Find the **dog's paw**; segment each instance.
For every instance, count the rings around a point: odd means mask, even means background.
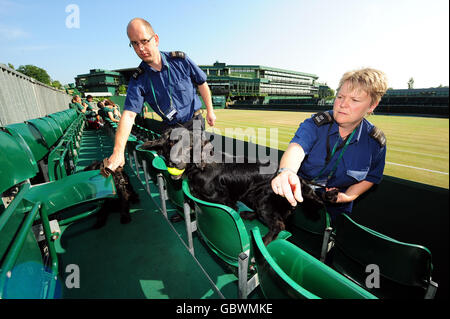
[[[333,190],[329,190],[323,193],[322,192],[322,197],[325,202],[334,203],[336,203],[338,196],[339,190],[337,189],[331,189]]]

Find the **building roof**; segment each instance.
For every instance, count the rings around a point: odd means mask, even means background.
[[[229,68],[247,68],[272,71],[286,73],[299,75],[312,77],[314,78],[318,78],[318,76],[314,74],[290,70],[264,66],[260,65],[228,65],[225,63],[217,62],[212,65],[199,65],[200,68],[220,69]]]

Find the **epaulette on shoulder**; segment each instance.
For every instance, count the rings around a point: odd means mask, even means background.
[[[133,78],[136,79],[143,73],[144,73],[143,69],[139,67],[138,66],[132,75]]]
[[[180,58],[184,59],[185,57],[185,53],[181,51],[173,51],[171,52],[170,53],[170,57],[173,58]]]
[[[317,126],[321,126],[325,124],[330,123],[333,121],[333,117],[331,115],[328,111],[324,112],[319,112],[314,115],[312,117],[314,121]]]
[[[383,147],[386,145],[386,138],[382,130],[374,126],[371,131],[369,135],[373,138]]]

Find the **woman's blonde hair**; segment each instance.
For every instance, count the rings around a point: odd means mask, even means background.
[[[349,88],[350,90],[357,89],[361,89],[367,93],[371,98],[372,104],[378,103],[387,90],[388,87],[387,78],[384,72],[375,69],[369,68],[365,68],[361,69],[347,72],[343,75],[339,83],[338,91],[340,90],[344,83],[348,82]]]

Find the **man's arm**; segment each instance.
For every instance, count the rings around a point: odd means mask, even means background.
[[[125,110],[122,115],[115,137],[115,142],[113,151],[112,155],[108,158],[108,168],[114,171],[120,166],[123,166],[125,163],[125,158],[124,154],[127,141],[131,131],[136,116],[135,112]]]
[[[216,118],[215,114],[214,113],[212,102],[211,93],[208,85],[207,82],[202,83],[204,84],[198,85],[198,89],[206,107],[207,112],[206,119],[208,123],[210,126],[214,126]]]

